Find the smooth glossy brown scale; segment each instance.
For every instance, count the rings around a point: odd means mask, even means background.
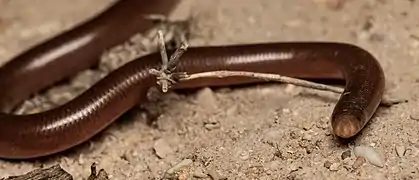
[[[0,157],[14,159],[34,158],[49,155],[63,151],[86,141],[105,128],[133,106],[145,101],[148,89],[156,84],[155,78],[148,73],[149,68],[158,68],[160,64],[160,53],[154,53],[132,61],[111,73],[75,99],[55,109],[31,115],[18,115],[6,114],[15,105],[39,90],[59,80],[86,68],[95,63],[103,50],[112,46],[119,41],[126,39],[137,31],[149,28],[150,24],[138,17],[151,11],[166,12],[177,3],[173,0],[144,1],[140,0],[120,0],[116,4],[93,20],[36,47],[19,56],[0,69],[0,85],[8,84],[8,89],[2,89],[4,95],[0,100],[0,107],[6,113],[0,114]],[[383,71],[377,60],[368,52],[354,45],[339,43],[315,42],[297,42],[293,43],[273,43],[189,48],[181,58],[176,70],[192,73],[220,70],[232,70],[274,73],[298,78],[321,79],[346,79],[345,91],[341,96],[333,111],[331,119],[334,134],[344,138],[352,137],[362,129],[374,113],[380,102],[385,84]],[[225,86],[259,82],[260,80],[241,77],[230,77],[226,78],[209,78],[185,82],[175,85],[176,89],[210,86]],[[57,44],[65,46],[86,36],[87,32],[95,34],[94,40],[60,56],[43,61],[48,55],[61,50]],[[134,26],[126,21],[137,17],[138,24]],[[119,35],[114,39],[107,39],[108,34]],[[46,76],[55,78],[44,82]],[[26,79],[31,79],[31,83],[24,84]],[[100,42],[104,46],[92,46]],[[117,30],[121,33],[112,33]]]

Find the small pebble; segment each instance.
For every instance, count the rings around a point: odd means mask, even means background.
[[[214,170],[210,169],[212,170],[208,170],[208,174],[211,178],[213,180],[218,180],[223,179],[219,173]]]
[[[340,164],[338,163],[335,163],[331,164],[331,165],[329,169],[332,171],[338,171],[340,167]]]
[[[204,127],[209,130],[219,129],[221,126],[222,125],[218,122],[209,122],[205,123]]]
[[[129,152],[125,152],[121,155],[121,159],[126,160],[128,162],[134,162],[137,158],[134,156]]]
[[[399,157],[403,157],[405,155],[406,149],[404,146],[396,146],[395,148],[396,152]]]
[[[177,173],[177,179],[180,180],[187,180],[191,178],[189,178],[190,176],[190,172],[186,171],[181,171]]]
[[[250,155],[249,152],[245,151],[242,151],[240,154],[239,158],[243,160],[245,160],[249,159]]]
[[[272,129],[274,130],[270,130],[263,135],[263,141],[272,145],[276,144],[277,143],[281,142],[281,141],[283,138],[284,134],[283,130],[279,129]]]
[[[282,112],[285,114],[287,114],[291,112],[291,111],[292,110],[286,108],[282,109]]]
[[[344,158],[341,162],[344,166],[348,166],[346,165],[351,164],[352,161],[351,158],[347,158],[345,160]]]
[[[316,127],[322,129],[322,130],[326,130],[329,126],[329,125],[328,121],[324,120],[323,121],[323,117],[322,120],[320,122],[316,123]]]
[[[72,79],[71,83],[72,87],[80,88],[84,89],[88,88],[93,84],[98,81],[102,78],[102,75],[100,73],[93,70],[87,70],[78,74]]]
[[[302,139],[304,140],[311,141],[313,137],[310,133],[304,133]]]
[[[297,133],[293,131],[291,131],[289,135],[292,139],[297,139],[299,137]]]
[[[358,146],[354,148],[355,157],[356,156],[361,156],[365,158],[368,162],[378,167],[383,167],[384,165],[383,161],[379,154],[376,152],[374,148],[367,146]]]
[[[351,157],[351,151],[349,150],[345,151],[341,154],[341,156],[342,160],[346,160],[344,159]]]
[[[135,163],[135,171],[139,171],[140,172],[149,170],[148,169],[148,165],[147,164],[143,162],[138,162],[140,163]]]
[[[330,169],[330,167],[331,167],[333,163],[329,161],[325,161],[323,166],[328,169]]]
[[[196,97],[196,101],[199,105],[202,108],[209,114],[215,113],[216,112],[218,107],[218,103],[213,91],[209,88],[207,87],[198,91]]]
[[[192,164],[194,162],[190,159],[184,159],[184,160],[174,166],[166,171],[167,174],[172,174],[179,171],[183,168],[188,166]]]
[[[415,121],[419,120],[419,113],[415,113],[410,115],[410,119],[415,120],[417,120]]]
[[[303,130],[307,131],[311,129],[314,124],[311,122],[306,121],[302,123],[302,126]]]
[[[73,91],[70,90],[72,89],[66,86],[57,86],[57,87],[50,89],[47,93],[48,99],[52,102],[56,104],[63,104],[74,98],[74,97],[76,93]]]
[[[322,4],[326,5],[326,7],[332,10],[341,10],[344,6],[347,1],[348,0],[313,0],[315,3]]]
[[[200,168],[199,168],[195,170],[193,174],[194,177],[201,178],[205,178],[209,176],[205,173],[204,174],[204,170]]]
[[[286,22],[285,21],[285,26],[290,27],[299,27],[303,24],[305,23],[301,20],[291,20]],[[288,88],[291,86],[287,86],[285,90],[285,92],[290,93],[294,92],[293,91],[293,88]]]
[[[208,129],[208,130],[217,129],[221,127],[221,125],[217,118],[210,118],[208,119],[204,122],[204,124],[205,122],[204,127]]]
[[[234,106],[230,106],[225,112],[226,115],[229,116],[234,116],[238,111],[238,106],[236,105],[232,105]]]
[[[370,41],[373,42],[380,42],[384,41],[385,37],[383,34],[373,33],[372,33],[369,38]]]
[[[354,169],[357,169],[361,166],[366,162],[366,159],[363,157],[359,156],[355,161],[352,166]]]
[[[288,166],[288,168],[289,172],[293,172],[298,171],[301,167],[296,164],[292,164]]]
[[[385,175],[379,172],[375,172],[372,177],[372,179],[377,180],[386,180],[389,179],[385,177]]]
[[[168,143],[163,139],[158,139],[154,144],[153,149],[154,149],[156,154],[158,157],[163,159],[167,157],[172,151],[172,149]]]
[[[282,164],[281,161],[277,160],[269,162],[266,166],[266,169],[270,170],[274,170],[279,169],[281,164]]]

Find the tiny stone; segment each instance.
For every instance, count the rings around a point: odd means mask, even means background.
[[[312,139],[312,135],[308,133],[304,133],[303,137],[301,138],[304,140],[311,141]]]
[[[325,130],[328,128],[328,123],[322,121],[316,124],[317,129],[318,128]]]
[[[329,131],[325,131],[325,136],[331,136],[333,134]]]
[[[405,155],[406,149],[404,146],[396,146],[395,148],[396,152],[399,157],[403,157]]]
[[[211,169],[212,170],[208,170],[208,175],[214,180],[218,180],[222,179],[221,175],[217,172],[216,171]]]
[[[205,178],[209,176],[205,173],[204,174],[204,170],[200,168],[199,168],[195,170],[193,174],[194,177],[201,178]]]
[[[284,159],[284,154],[283,156],[282,151],[278,150],[274,153],[275,157],[281,158],[279,159]]]
[[[302,25],[304,23],[300,20],[290,20],[292,21],[285,22],[285,25],[289,27],[298,27]],[[287,93],[291,93],[292,92],[292,88],[288,88],[288,87],[287,85],[286,91]]]
[[[282,161],[276,160],[274,161],[272,161],[267,164],[266,168],[269,170],[275,170],[280,168],[281,162]]]
[[[132,163],[133,162],[137,159],[131,154],[132,153],[126,152],[121,156],[121,159],[125,160]]]
[[[217,100],[213,92],[209,87],[199,90],[196,96],[196,101],[208,114],[215,113],[217,109],[218,105],[218,104]]]
[[[350,164],[351,160],[352,162],[351,158],[345,158],[347,159],[343,159],[342,162],[343,165],[347,165]]]
[[[322,4],[326,5],[327,8],[334,10],[341,10],[344,6],[346,2],[346,0],[314,0],[314,2],[318,4]]]
[[[419,113],[413,113],[415,114],[411,114],[410,117],[412,120],[419,120]]]
[[[135,170],[138,171],[142,172],[143,171],[147,171],[148,169],[148,168],[147,164],[146,164],[142,162],[138,163],[135,165]]]
[[[332,165],[333,164],[329,161],[325,161],[324,163],[324,167],[328,169],[330,169],[330,168]]]
[[[210,124],[219,124],[219,122],[217,118],[208,118],[205,122],[205,123]]]
[[[290,110],[290,109],[285,108],[281,111],[285,114],[292,112]]]
[[[233,90],[229,87],[220,87],[217,91],[217,92],[222,93],[228,93],[232,91]]]
[[[184,160],[174,166],[165,172],[168,174],[172,174],[179,171],[179,170],[192,164],[194,162],[190,159],[184,159]]]
[[[366,159],[364,157],[360,156],[359,155],[355,161],[352,166],[354,169],[357,169],[361,166],[366,162]]]
[[[290,132],[290,137],[293,139],[297,139],[298,137],[298,135],[293,131]]]
[[[370,41],[375,42],[380,42],[384,41],[385,37],[383,34],[372,33],[369,38]]]
[[[384,174],[377,172],[373,174],[372,179],[377,180],[386,180],[387,179]]]
[[[129,40],[133,43],[135,44],[139,44],[146,39],[141,33],[137,34],[136,34],[132,36]]]
[[[206,123],[204,126],[205,128],[209,130],[218,129],[221,127],[221,124],[217,122],[212,122],[214,123]]]
[[[338,171],[339,170],[340,164],[338,163],[333,163],[330,167],[329,169],[332,171]]]
[[[409,138],[408,141],[410,144],[417,144],[418,140],[418,139],[413,138]]]
[[[89,87],[96,82],[102,78],[103,77],[99,74],[101,73],[96,72],[93,70],[87,70],[78,74],[72,79],[71,84],[74,87],[80,88],[84,88],[84,89]]]
[[[73,90],[73,93],[70,88],[66,86],[59,86],[49,90],[47,93],[48,99],[52,102],[56,104],[63,104],[74,98],[75,94],[76,94]]]
[[[188,180],[190,176],[190,172],[186,171],[181,171],[175,174],[177,174],[177,179],[180,180]]]
[[[246,151],[244,151],[240,153],[240,159],[245,160],[249,159],[250,156],[248,152]]]
[[[273,129],[275,130],[271,130],[265,133],[263,137],[263,141],[268,143],[272,145],[279,142],[283,139],[284,132],[280,129]]]
[[[297,171],[300,167],[299,166],[295,164],[291,164],[288,168],[290,172],[294,172]]]
[[[351,151],[349,150],[345,151],[341,154],[341,156],[342,160],[346,160],[344,159],[351,157]]]
[[[51,109],[49,108],[53,106],[46,106],[46,103],[44,106],[43,104],[41,108],[37,108],[29,109],[25,110],[25,113],[29,114],[33,114],[41,112],[45,110],[46,109]]]
[[[157,156],[162,159],[167,157],[172,151],[172,149],[168,143],[163,139],[159,139],[154,143],[154,147],[153,147]]]
[[[237,105],[234,105],[232,106],[227,109],[225,114],[229,116],[232,116],[237,113],[237,108],[238,110]]]
[[[368,162],[378,167],[383,167],[384,165],[383,159],[381,157],[375,149],[371,147],[367,146],[358,146],[354,148],[354,154],[357,156],[361,156],[365,158]]]
[[[313,124],[314,123],[305,121],[304,123],[303,121],[302,127],[303,125],[303,130],[307,131],[311,129],[313,125]]]

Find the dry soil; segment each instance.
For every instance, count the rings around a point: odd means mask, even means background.
[[[388,108],[380,107],[375,116],[357,138],[348,144],[339,143],[331,134],[329,117],[338,98],[336,94],[281,84],[259,85],[238,88],[204,89],[190,93],[171,93],[164,95],[158,103],[151,103],[148,108],[161,113],[152,124],[147,123],[148,116],[143,109],[137,108],[120,119],[110,127],[87,143],[72,150],[41,161],[22,162],[0,161],[0,177],[22,174],[39,167],[59,164],[77,179],[89,176],[90,166],[94,161],[109,173],[111,179],[161,179],[169,169],[175,167],[176,176],[180,179],[382,179],[419,179],[419,121],[418,98],[419,76],[419,36],[419,2],[412,0],[292,0],[184,0],[171,17],[175,19],[182,19],[189,16],[195,16],[190,46],[289,41],[328,41],[352,43],[365,48],[379,60],[385,72],[387,80],[387,93],[390,97],[410,100]],[[83,21],[106,8],[114,0],[98,0],[94,1],[76,0],[1,0],[0,5],[0,61],[4,63],[26,49]],[[56,87],[32,100],[41,104],[30,111],[39,111],[64,103],[80,93],[121,63],[119,59],[125,59],[134,51],[123,45],[104,55],[103,71],[91,70],[81,73],[70,82]],[[382,168],[367,162],[358,167],[352,167],[356,159],[353,153],[353,146],[370,146],[379,153],[384,163]],[[177,163],[187,163],[184,168],[176,168]],[[397,156],[396,148],[405,154]]]

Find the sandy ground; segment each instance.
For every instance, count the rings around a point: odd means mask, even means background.
[[[322,0],[295,0],[291,1],[265,0],[261,1],[247,0],[184,0],[172,17],[183,17],[190,14],[196,15],[196,27],[191,31],[196,35],[190,45],[207,45],[286,41],[334,41],[352,43],[365,48],[378,58],[386,73],[388,93],[394,97],[406,99],[410,101],[388,108],[379,108],[376,115],[358,137],[347,145],[339,143],[331,134],[329,118],[338,96],[334,94],[285,85],[262,85],[238,88],[204,89],[191,94],[169,93],[154,108],[163,112],[152,125],[146,123],[147,114],[138,107],[89,142],[72,150],[41,161],[21,162],[0,161],[0,177],[21,174],[37,168],[58,163],[78,179],[89,176],[91,163],[96,162],[110,174],[111,179],[161,179],[167,170],[179,163],[194,162],[177,172],[181,179],[378,179],[419,179],[419,144],[418,140],[419,118],[418,102],[419,74],[414,71],[419,69],[419,2],[412,0],[399,1],[383,0],[352,1]],[[24,50],[49,37],[71,27],[105,8],[112,0],[89,1],[79,0],[1,0],[0,5],[0,61],[5,62]],[[102,76],[92,70],[75,78],[71,84],[48,92],[44,96],[60,104],[80,93],[74,84],[89,86]],[[359,145],[372,146],[382,157],[385,167],[377,167],[368,162],[357,168],[352,167],[355,159],[352,148]],[[395,148],[406,149],[405,156],[398,157]],[[342,154],[349,150],[352,155],[342,160]]]

